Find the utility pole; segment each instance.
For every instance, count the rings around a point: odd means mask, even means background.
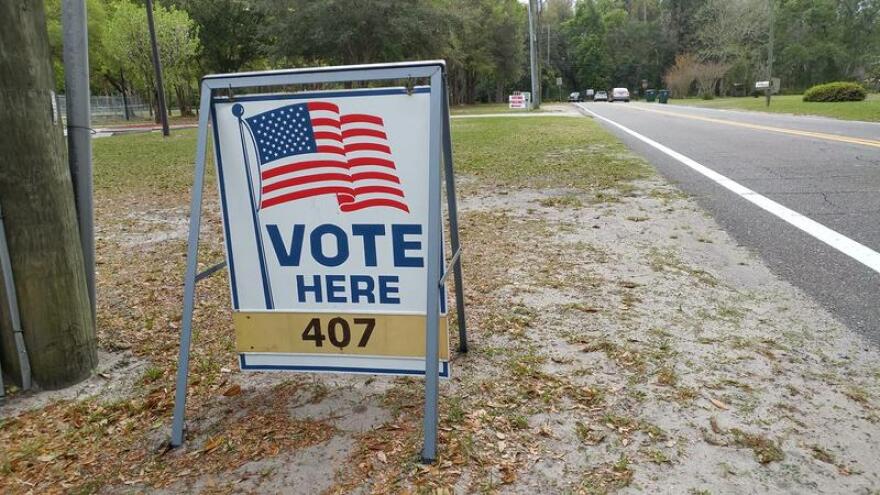
[[[56,389],[74,384],[89,376],[97,364],[97,343],[92,319],[70,171],[65,155],[65,140],[53,89],[55,82],[52,70],[43,2],[28,0],[5,0],[0,3],[0,96],[5,118],[0,120],[0,156],[4,157],[0,167],[0,200],[24,339],[29,353],[34,382],[45,389]]]
[[[767,78],[769,85],[766,91],[766,106],[769,107],[771,99],[771,94],[773,89],[772,76],[773,72],[774,34],[774,11],[773,0],[768,0],[769,16],[768,15],[769,23],[769,36],[768,59],[768,63]]]
[[[529,0],[528,10],[529,32],[530,54],[531,90],[532,94],[532,109],[536,109],[540,108],[541,99],[538,63],[539,63],[537,50],[536,25],[535,0]]]
[[[90,108],[87,20],[85,0],[63,0],[62,10],[63,38],[63,57],[65,72],[65,86],[67,118],[68,159],[73,184],[86,279],[90,299],[93,322],[96,314],[94,219],[93,204],[93,187]]]
[[[166,137],[170,135],[166,105],[161,63],[159,56],[156,34],[153,15],[153,5],[152,0],[146,0],[147,18],[151,42],[152,56],[156,80],[156,88],[158,109],[161,119],[163,134]]]

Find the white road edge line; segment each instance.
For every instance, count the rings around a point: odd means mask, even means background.
[[[598,114],[580,105],[576,105],[593,116],[612,125],[669,156],[771,214],[781,219],[817,239],[825,243],[880,274],[880,253],[766,197],[712,170],[690,158],[667,147],[616,122]]]

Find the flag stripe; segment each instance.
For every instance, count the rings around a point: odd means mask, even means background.
[[[372,129],[360,128],[353,129],[347,129],[342,131],[342,138],[365,137],[374,137],[382,139],[387,139],[387,135],[384,132]]]
[[[343,141],[344,131],[342,136],[337,132],[319,132],[321,131],[313,133],[316,140],[324,139],[337,141],[341,142]]]
[[[376,185],[372,186],[367,186],[355,187],[354,190],[355,195],[375,193],[382,193],[389,194],[401,197],[405,197],[403,191],[398,188],[386,186],[381,186]]]
[[[316,118],[311,121],[313,126],[328,126],[337,128],[341,128],[340,122],[337,120],[329,118]]]
[[[334,154],[345,155],[346,149],[338,147],[325,145],[321,145],[317,146],[317,153],[329,153]]]
[[[279,204],[300,199],[328,194],[338,194],[347,195],[351,197],[353,192],[351,188],[336,186],[331,187],[323,187],[303,190],[274,197],[262,200],[261,204],[261,208],[267,208]]]
[[[368,123],[380,125],[384,125],[383,120],[379,117],[371,115],[363,114],[350,114],[346,115],[342,115],[340,120],[342,124],[361,123]]]
[[[283,175],[310,169],[328,167],[334,168],[349,169],[348,165],[343,161],[325,160],[318,160],[284,165],[265,170],[260,174],[263,180],[269,179]]]
[[[353,143],[351,144],[345,144],[345,152],[366,151],[377,151],[390,154],[391,152],[390,147],[386,145],[379,144],[373,143]]]
[[[327,102],[308,102],[307,106],[310,111],[327,111],[339,113],[339,109],[337,105]]]
[[[268,193],[276,190],[298,185],[306,184],[325,181],[331,181],[352,182],[352,177],[346,174],[322,173],[324,174],[314,174],[287,179],[263,186],[262,191],[264,193]]]
[[[393,161],[385,159],[372,157],[362,157],[358,158],[353,158],[348,160],[349,167],[363,166],[367,166],[371,165],[380,166],[386,167],[394,169],[395,165]]]
[[[386,206],[396,208],[409,213],[408,207],[403,203],[391,199],[379,198],[374,199],[370,199],[357,202],[342,204],[340,207],[344,212],[355,211],[374,206]]]
[[[360,173],[356,173],[351,175],[352,180],[355,181],[369,179],[375,179],[384,180],[400,184],[399,178],[394,175],[385,173],[377,172],[362,172]]]

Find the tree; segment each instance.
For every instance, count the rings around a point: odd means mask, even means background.
[[[496,1],[486,0],[471,1],[455,0],[446,5],[448,14],[440,17],[448,19],[450,32],[447,46],[439,55],[447,60],[453,103],[473,103],[481,99],[503,100],[506,90],[511,89],[524,72],[526,61],[525,53],[526,7],[513,0]]]
[[[671,92],[672,96],[678,98],[682,98],[687,96],[696,77],[698,62],[696,56],[692,54],[683,54],[675,57],[675,64],[667,70],[663,77],[664,81]]]
[[[105,43],[108,54],[118,66],[125,70],[128,79],[136,89],[152,97],[157,123],[159,119],[156,100],[156,85],[152,63],[145,9],[142,5],[136,5],[124,0],[117,5],[108,25]],[[175,8],[165,8],[157,3],[154,15],[161,61],[166,85],[174,89],[182,114],[188,113],[191,107],[191,88],[195,75],[193,65],[198,48],[197,28],[186,12]]]
[[[254,66],[263,55],[262,48],[270,41],[263,36],[261,26],[265,18],[262,12],[255,8],[254,1],[250,0],[173,0],[172,4],[187,12],[198,27],[200,46],[198,61],[205,73],[230,73]]]
[[[107,7],[104,0],[87,0],[86,5],[88,20],[88,32],[90,75],[90,80],[93,90],[99,90],[104,89],[106,64],[106,52],[104,46],[104,40],[108,18],[107,13]],[[62,0],[45,0],[46,21],[56,89],[59,93],[64,91],[64,72],[62,52],[63,48],[62,41],[63,34],[62,29],[61,9]]]
[[[65,156],[65,142],[54,99],[54,81],[43,3],[24,0],[0,1],[0,103],[6,116],[0,123],[0,154],[4,159],[0,164],[0,207],[3,213],[23,330],[35,382],[44,388],[55,389],[75,383],[87,377],[97,365],[96,339],[85,275],[70,173]]]
[[[565,31],[570,40],[572,55],[577,67],[576,73],[580,84],[593,88],[607,88],[610,83],[610,63],[605,38],[606,31],[604,21],[594,0],[584,0],[577,3],[574,17],[565,24]]]
[[[305,60],[327,64],[360,64],[418,59],[437,55],[447,25],[435,3],[421,0],[326,0],[319,2],[308,0],[260,0],[258,7],[266,19],[263,33],[270,42],[267,48],[271,57],[278,61],[294,61]]]

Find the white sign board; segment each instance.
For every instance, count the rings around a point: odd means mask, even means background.
[[[509,96],[509,108],[514,109],[528,109],[528,102],[524,94],[519,94],[514,94]]]
[[[329,371],[423,375],[425,366],[426,275],[429,181],[430,87],[415,87],[244,96],[212,103],[212,118],[237,345],[242,370]],[[441,290],[440,376],[449,376],[445,289]]]
[[[770,81],[757,81],[755,84],[755,88],[758,89],[768,89],[772,86],[771,85]]]

